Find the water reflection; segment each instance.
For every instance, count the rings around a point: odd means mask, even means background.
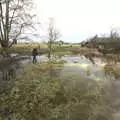
[[[8,80],[15,79],[17,74],[19,75],[21,73],[19,73],[21,69],[26,64],[30,61],[30,58],[28,56],[24,56],[18,57],[20,56],[17,57],[18,54],[12,54],[12,56],[11,57],[5,58],[2,60],[0,60],[0,80]]]
[[[15,68],[10,68],[6,70],[2,70],[1,75],[2,73],[2,80],[8,80],[15,79],[16,75],[16,71]]]
[[[111,75],[109,75],[106,71],[105,66],[109,65],[110,64],[115,64],[119,63],[119,56],[117,57],[116,55],[115,60],[113,58],[115,57],[106,56],[108,57],[94,57],[86,55],[85,56],[67,55],[63,55],[65,56],[56,57],[56,59],[63,60],[67,61],[66,62],[63,67],[61,72],[60,73],[61,75],[65,74],[78,73],[83,76],[91,79],[100,80],[107,79],[111,77]],[[43,56],[38,56],[38,62],[48,61],[48,59],[46,55],[41,55]],[[55,74],[55,71],[53,72],[52,67],[50,71],[52,71],[50,74],[53,75]],[[72,73],[69,73],[70,72]]]
[[[101,58],[89,56],[88,55],[82,56],[70,55],[67,55],[63,56],[59,56],[55,59],[64,60],[67,62],[63,65],[65,66],[61,69],[64,69],[60,72],[57,72],[60,70],[53,70],[53,69],[51,66],[49,70],[52,77],[53,76],[57,73],[54,72],[60,73],[61,75],[66,73],[70,74],[69,73],[70,70],[72,74],[73,73],[78,72],[79,74],[80,75],[98,80],[103,79],[107,76],[109,76],[108,72],[103,68],[107,65],[111,64],[115,64],[119,63],[120,57],[111,57],[110,55],[106,57],[101,57]],[[23,59],[19,61],[12,60],[6,61],[4,60],[1,64],[0,62],[0,69],[2,76],[0,79],[4,79],[3,80],[7,79],[7,80],[15,77],[16,76],[15,70],[16,72],[17,67],[15,67],[16,66],[16,62],[21,63],[23,65],[25,65],[32,61],[30,60],[32,59],[25,58],[23,61]],[[42,55],[37,57],[38,61],[39,62],[48,61],[48,59],[46,55]],[[13,67],[9,67],[12,66],[11,63],[15,66]],[[11,56],[18,56],[17,54]],[[23,58],[25,57],[29,57],[27,56],[23,56]]]
[[[89,55],[85,55],[86,58],[90,60],[92,64],[95,64],[95,60],[91,57]]]

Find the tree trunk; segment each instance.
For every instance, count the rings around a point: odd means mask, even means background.
[[[8,48],[9,44],[9,41],[5,40],[3,41],[1,41],[1,47],[4,48]]]
[[[5,40],[9,42],[9,0],[7,0],[6,3],[6,20],[5,33]]]

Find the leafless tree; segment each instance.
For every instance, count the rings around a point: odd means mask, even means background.
[[[110,38],[115,39],[115,38],[119,38],[119,31],[120,29],[114,28],[112,30],[111,28],[110,34]]]
[[[48,58],[51,59],[51,56],[54,55],[54,45],[55,41],[59,38],[60,34],[58,30],[57,30],[55,26],[54,20],[55,19],[51,18],[49,20],[48,35]]]
[[[10,40],[16,39],[21,35],[25,28],[25,27],[29,27],[33,25],[32,22],[32,17],[33,19],[34,15],[30,14],[30,11],[32,7],[32,0],[0,0],[0,43],[3,48],[8,48],[12,46],[12,44],[10,44]]]

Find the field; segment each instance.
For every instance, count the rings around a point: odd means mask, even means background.
[[[39,52],[45,54],[43,53],[47,53],[48,49],[48,48],[47,44],[43,43],[19,43],[15,45],[14,45],[10,48],[8,50],[9,53],[13,53],[26,54],[31,54],[31,53],[33,49],[33,48],[37,48]],[[81,46],[78,44],[64,44],[60,46],[61,45],[54,44],[53,47],[55,51],[57,54],[61,54],[61,55],[66,53],[67,55],[67,53],[70,54],[71,53],[73,49],[79,48]]]
[[[46,44],[38,43],[19,43],[17,44],[12,46],[9,50],[10,53],[14,52],[12,53],[16,52],[17,53],[24,53],[22,54],[26,53],[30,53],[33,49],[34,48],[38,48],[39,50],[42,49],[46,49],[47,47],[47,45]]]

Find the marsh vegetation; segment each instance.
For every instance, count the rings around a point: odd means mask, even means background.
[[[100,119],[107,120],[113,120],[118,117],[119,103],[119,84],[118,86],[119,80],[119,76],[115,77],[115,69],[114,71],[111,69],[112,65],[119,65],[119,61],[114,63],[112,59],[93,57],[84,56],[78,55],[66,55],[59,57],[57,57],[49,61],[47,55],[42,55],[37,58],[38,62],[36,65],[32,64],[30,59],[26,58],[22,60],[20,65],[22,67],[15,69],[17,70],[22,68],[22,72],[17,72],[17,77],[11,79],[4,82],[2,82],[1,86],[0,93],[0,104],[1,108],[0,113],[1,120],[9,119],[16,120],[22,120],[20,119],[29,120],[27,119],[34,120],[59,120],[57,119],[64,120],[102,120]],[[111,67],[109,68],[109,64]],[[117,97],[116,99],[115,94]],[[114,90],[117,89],[117,91]]]
[[[2,0],[0,3],[0,14],[1,12],[0,21],[0,88],[0,120],[120,120],[120,76],[120,55],[119,57],[120,49],[120,38],[119,34],[115,31],[111,31],[110,35],[106,37],[99,37],[96,35],[84,42],[78,43],[66,43],[59,39],[60,33],[56,27],[52,18],[49,19],[48,29],[47,30],[46,41],[36,43],[32,41],[30,43],[30,39],[39,37],[35,31],[33,32],[34,27],[40,24],[34,19],[36,16],[32,10],[33,6],[33,0]],[[32,63],[33,56],[32,55],[32,49],[36,49],[37,53],[34,58],[38,57],[36,65]],[[31,31],[30,35],[26,35],[25,32],[29,32],[27,31]],[[23,40],[23,42],[19,42],[19,40]],[[36,27],[40,29],[39,26]]]

